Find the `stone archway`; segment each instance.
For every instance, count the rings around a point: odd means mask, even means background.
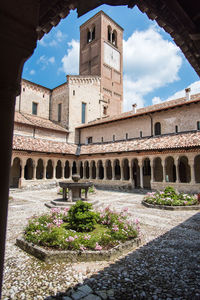
[[[176,172],[176,167],[174,163],[174,158],[171,156],[170,156],[166,158],[165,163],[165,168],[166,178],[166,182],[176,182],[177,175]]]
[[[188,163],[188,158],[185,156],[181,156],[179,159],[178,169],[179,173],[179,179],[181,183],[189,183],[191,180],[191,172],[190,167]]]
[[[70,176],[70,167],[68,159],[65,163],[64,176],[65,178],[69,178]]]
[[[29,159],[27,159],[24,172],[24,178],[27,180],[31,180],[33,177],[33,161],[30,157]]]
[[[120,180],[121,178],[121,170],[120,163],[118,159],[117,158],[114,162],[114,169],[115,175],[114,173],[115,177],[114,175],[115,180]]]
[[[128,159],[124,159],[123,162],[122,166],[123,168],[123,180],[129,180],[130,178],[130,172],[129,163]]]
[[[37,163],[36,172],[36,179],[43,179],[44,173],[44,167],[43,160],[41,159],[39,159]]]
[[[200,183],[200,155],[197,155],[194,160],[194,166],[195,180],[196,183]]]
[[[112,167],[111,162],[112,161],[108,160],[106,162],[106,179],[111,180],[112,178]]]
[[[17,156],[13,161],[12,168],[11,166],[10,181],[10,187],[14,188],[18,188],[19,186],[19,180],[21,177],[21,167],[20,160]]]
[[[140,186],[140,168],[138,164],[138,160],[137,159],[133,159],[135,160],[132,160],[132,176],[134,181],[135,187],[135,188],[139,188]]]
[[[153,181],[158,182],[162,182],[163,180],[163,172],[162,161],[160,157],[156,157],[153,162],[153,174],[154,176]]]
[[[149,189],[151,188],[151,169],[150,160],[149,158],[145,158],[143,162],[143,187]]]
[[[46,171],[46,179],[52,179],[53,177],[53,165],[52,160],[48,160]]]
[[[96,179],[96,165],[95,161],[92,161],[91,164],[92,168],[91,166],[91,173],[92,171],[91,177],[92,179]]]
[[[60,160],[57,161],[56,170],[56,178],[59,179],[62,177],[62,164]]]
[[[98,163],[99,179],[102,180],[103,180],[104,176],[104,169],[103,165],[102,160],[99,160]]]

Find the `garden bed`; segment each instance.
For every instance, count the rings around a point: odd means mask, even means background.
[[[140,228],[138,218],[133,223],[128,220],[129,212],[125,209],[119,213],[115,212],[108,207],[98,212],[92,211],[92,204],[82,201],[78,201],[71,208],[62,210],[58,208],[52,209],[51,213],[38,216],[34,216],[30,218],[28,224],[25,229],[23,236],[17,239],[16,244],[22,249],[42,260],[47,261],[57,261],[61,260],[68,261],[73,261],[108,260],[113,259],[120,255],[125,251],[135,248],[139,242],[139,234]]]
[[[166,187],[164,191],[159,191],[155,192],[147,193],[142,202],[143,205],[150,208],[155,208],[167,210],[200,210],[200,204],[198,200],[198,196],[189,194],[178,193],[171,187]]]

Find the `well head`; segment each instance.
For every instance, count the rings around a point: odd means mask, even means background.
[[[78,182],[80,179],[80,175],[76,174],[74,174],[72,175],[72,179],[74,182]]]

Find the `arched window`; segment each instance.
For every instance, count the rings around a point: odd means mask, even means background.
[[[90,39],[90,32],[88,28],[87,33],[87,42],[88,44],[91,40]]]
[[[112,44],[115,46],[117,46],[117,32],[114,30],[112,34]]]
[[[92,31],[92,40],[96,39],[95,38],[95,26]]]
[[[161,135],[161,126],[160,122],[156,122],[158,123],[155,123],[155,128],[154,126],[155,131],[155,135]]]
[[[108,26],[108,41],[111,42],[112,38],[111,28],[112,27]]]

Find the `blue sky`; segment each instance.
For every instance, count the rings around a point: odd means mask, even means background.
[[[141,13],[137,8],[129,9],[125,6],[121,7],[114,7],[103,5],[79,18],[78,19],[76,11],[71,11],[70,15],[65,19],[56,27],[39,42],[35,51],[31,58],[26,62],[23,72],[23,78],[45,86],[49,88],[52,88],[66,81],[66,74],[78,74],[79,54],[79,26],[100,10],[104,11],[120,25],[124,28],[124,67],[123,71],[124,77],[124,111],[130,110],[133,103],[137,103],[138,107],[146,106],[163,101],[183,96],[185,87],[191,86],[192,93],[200,92],[200,82],[198,76],[185,58],[181,51],[174,43],[171,37],[153,21],[149,20],[146,14]]]

